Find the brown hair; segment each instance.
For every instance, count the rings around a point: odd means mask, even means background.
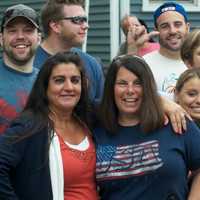
[[[47,91],[49,83],[50,77],[54,69],[60,64],[64,64],[73,63],[80,72],[81,78],[81,95],[79,100],[77,104],[73,110],[73,115],[77,117],[89,127],[91,125],[90,116],[91,111],[90,104],[88,97],[87,77],[86,76],[83,63],[79,55],[75,52],[60,52],[52,56],[51,56],[46,60],[38,74],[31,91],[26,104],[23,110],[17,118],[13,122],[14,124],[22,121],[25,125],[24,130],[19,133],[16,133],[16,137],[13,138],[15,142],[22,140],[36,134],[40,133],[41,130],[46,130],[48,134],[48,138],[51,139],[53,135],[54,131],[54,123],[50,117],[51,111],[49,107],[49,100],[47,95]]]
[[[63,11],[63,7],[66,5],[78,5],[82,7],[84,7],[84,0],[48,0],[44,6],[43,7],[41,11],[41,20],[43,31],[46,37],[47,36],[48,36],[50,32],[50,30],[49,23],[52,21],[57,21],[63,18],[64,16]]]
[[[196,77],[200,79],[200,68],[192,68],[190,69],[189,69],[183,72],[180,76],[176,84],[176,87],[175,88],[177,93],[179,93],[182,89],[185,83],[191,79]]]
[[[161,101],[157,91],[156,84],[152,73],[148,65],[143,58],[137,56],[129,55],[120,56],[113,60],[109,68],[106,78],[105,82],[105,86],[103,98],[100,107],[100,112],[101,120],[105,128],[110,132],[115,133],[118,128],[118,109],[115,102],[114,95],[114,87],[116,79],[117,74],[120,68],[123,67],[136,75],[140,79],[143,90],[143,97],[139,115],[140,123],[141,127],[144,132],[149,132],[154,130],[163,126],[164,122],[164,114]]]
[[[200,46],[200,29],[196,29],[194,30],[187,35],[182,45],[181,50],[181,57],[184,62],[186,62],[186,61],[191,65],[193,65],[193,56],[194,52],[196,49],[196,48]]]

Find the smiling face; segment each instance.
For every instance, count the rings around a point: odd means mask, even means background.
[[[52,112],[58,113],[62,112],[71,113],[79,101],[81,94],[81,75],[79,70],[75,64],[71,63],[65,64],[67,63],[61,63],[63,64],[58,64],[53,70],[51,75],[49,79],[49,82],[47,90],[47,95],[49,102],[49,106]]]
[[[180,91],[176,93],[176,99],[179,104],[190,114],[193,119],[200,120],[200,79],[197,77],[195,77],[190,79],[186,82],[184,84]]]
[[[1,37],[1,44],[3,48],[3,53],[5,61],[9,60],[13,63],[20,66],[25,64],[33,57],[40,40],[40,37],[37,28],[28,20],[23,17],[16,17],[16,18],[10,21],[4,29],[2,34]]]
[[[189,24],[185,22],[185,20],[183,16],[179,13],[174,11],[167,11],[160,15],[157,20],[157,28],[160,33],[159,37],[159,41],[161,45],[161,49],[162,48],[172,51],[179,51],[185,38],[189,31]]]
[[[118,72],[116,78],[114,89],[114,94],[115,102],[119,112],[119,120],[125,122],[127,118],[128,119],[138,120],[138,115],[140,108],[142,100],[143,91],[141,83],[138,77],[130,71],[125,68],[126,67],[121,67]]]

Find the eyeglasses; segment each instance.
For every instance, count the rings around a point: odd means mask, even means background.
[[[71,17],[63,17],[62,20],[70,20],[72,23],[80,25],[84,23],[87,23],[87,17],[85,16],[75,16]]]

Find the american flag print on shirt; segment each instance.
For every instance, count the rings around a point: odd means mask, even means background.
[[[97,147],[97,151],[96,176],[97,180],[101,180],[116,179],[125,177],[130,176],[139,176],[158,169],[158,168],[162,167],[163,163],[161,158],[159,156],[159,143],[156,139],[151,141],[145,142],[138,144],[120,146],[116,146],[108,145],[107,146],[99,145]]]

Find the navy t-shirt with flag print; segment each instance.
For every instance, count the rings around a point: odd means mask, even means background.
[[[187,127],[187,131],[182,135],[178,135],[174,133],[170,125],[165,126],[158,130],[151,133],[146,133],[142,132],[139,125],[128,127],[120,127],[117,133],[110,135],[102,128],[97,128],[93,131],[97,149],[96,174],[97,184],[99,185],[101,200],[165,200],[169,199],[180,200],[186,200],[188,193],[188,183],[187,176],[189,170],[195,170],[200,168],[200,129],[192,122],[188,122]]]

